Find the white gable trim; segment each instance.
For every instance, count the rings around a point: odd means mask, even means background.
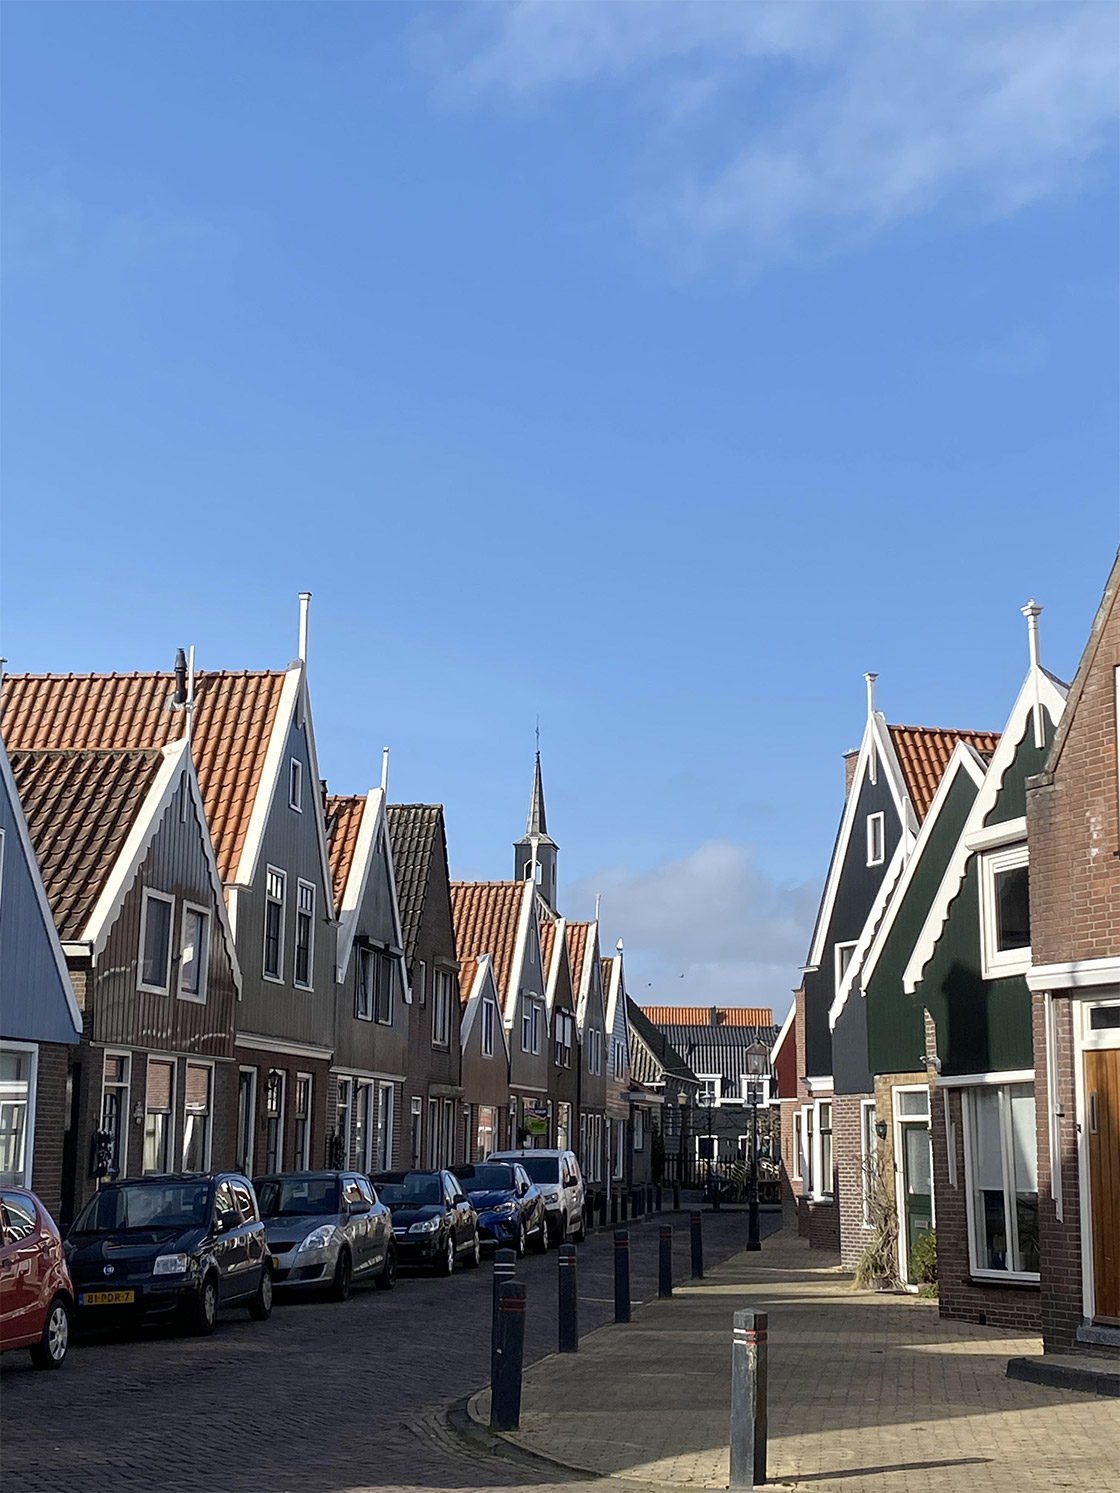
[[[566,919],[560,916],[554,924],[555,930],[553,938],[553,955],[551,967],[547,973],[545,996],[545,1002],[547,1023],[550,1029],[560,971],[563,961],[568,958],[566,940]]]
[[[959,772],[965,772],[972,780],[977,789],[982,785],[986,771],[986,764],[972,745],[963,740],[958,740],[948,765],[939,783],[911,854],[883,919],[873,939],[860,973],[861,988],[865,989],[873,975],[909,886],[915,876],[922,857],[933,833],[943,807]]]
[[[833,1030],[854,986],[885,910],[906,864],[908,836],[904,833],[901,837],[880,884],[870,910],[853,949],[849,963],[829,1010],[829,1028]]]
[[[1055,728],[1060,723],[1066,694],[1043,669],[1032,667],[1028,672],[968,816],[957,847],[953,854],[903,975],[904,990],[911,995],[916,989],[941,937],[950,905],[958,893],[969,861],[974,852],[968,846],[969,839],[984,827],[984,821],[998,799],[1007,770],[1013,763],[1027,723],[1033,715],[1036,703],[1047,711]]]
[[[25,859],[43,924],[63,990],[69,1015],[75,1030],[75,1042],[80,1040],[83,1028],[83,1018],[76,999],[62,948],[24,816],[21,802],[4,746],[0,741],[0,770],[11,805],[16,834]]]
[[[818,968],[824,956],[828,932],[844,863],[854,827],[861,790],[874,751],[880,768],[884,771],[902,827],[902,839],[917,832],[916,814],[908,796],[884,716],[881,712],[873,712],[867,719],[856,765],[833,852],[805,970],[809,972]]]

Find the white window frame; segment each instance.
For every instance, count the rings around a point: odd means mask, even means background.
[[[208,908],[183,900],[180,919],[180,953],[177,983],[177,998],[199,1004],[205,1004],[207,999],[211,934],[211,912]],[[187,917],[188,913],[194,913],[202,917],[205,933],[204,946],[200,967],[199,988],[197,992],[190,992],[184,989],[182,983],[182,974],[184,966],[185,940]],[[200,957],[196,951],[196,963]]]
[[[872,1226],[871,1210],[874,1175],[878,1152],[878,1136],[875,1129],[876,1119],[876,1101],[872,1099],[863,1099],[860,1104],[861,1166],[862,1227],[866,1229]]]
[[[636,1107],[633,1112],[633,1151],[638,1152],[643,1151],[645,1144],[645,1111]]]
[[[1026,841],[978,855],[982,975],[986,980],[1026,973],[1031,967],[1031,946],[1008,950],[998,950],[998,919],[995,889],[996,875],[1000,872],[1029,866],[1029,853]]]
[[[542,1004],[537,996],[531,996],[530,1003],[532,1034],[532,1046],[531,1050],[534,1055],[539,1055],[541,1051]]]
[[[21,1172],[24,1181],[10,1185],[32,1188],[39,1048],[37,1044],[4,1038],[0,1044],[2,1048],[22,1055],[30,1054],[30,1063],[25,1102],[26,1106],[23,1141],[23,1152]],[[125,1121],[125,1139],[127,1143],[128,1105],[128,1096],[126,1088]],[[128,1057],[126,1052],[112,1054]]]
[[[355,1091],[355,1080],[348,1076],[340,1076],[337,1082],[335,1112],[335,1131],[342,1143],[343,1169],[347,1170],[351,1169],[351,1153]]]
[[[360,946],[356,950],[355,973],[355,1019],[368,1022],[373,1021],[375,1005],[373,985],[374,950]]]
[[[378,977],[386,980],[385,990],[387,994],[387,1014],[381,1015],[381,988],[375,984],[373,1013],[375,1021],[380,1025],[393,1026],[395,1012],[396,978],[399,965],[398,959],[383,951],[375,966],[378,971]]]
[[[494,1054],[494,1043],[496,1012],[496,1003],[488,997],[482,1000],[481,1055],[487,1058],[492,1058]]]
[[[431,1046],[441,1049],[449,1049],[451,1044],[452,996],[452,976],[450,971],[434,966],[432,985],[432,1027]]]
[[[996,1270],[978,1264],[973,1175],[973,1141],[972,1088],[961,1088],[961,1105],[965,1167],[965,1193],[970,1274],[978,1279],[1038,1284],[1041,1273],[1007,1269]],[[1008,1110],[1008,1091],[1014,1087],[1033,1088],[1033,1079],[1016,1082],[992,1082],[982,1086],[987,1090],[996,1089],[999,1095],[1000,1117],[1000,1145],[1006,1235],[1010,1252],[1011,1239],[1019,1240],[1014,1210],[1014,1193],[1008,1191],[1008,1179],[1014,1180],[1014,1161],[1013,1142]],[[1038,1180],[1036,1152],[1036,1189]],[[1037,1121],[1037,1096],[1035,1092]]]
[[[143,1132],[141,1138],[141,1175],[148,1175],[144,1153],[146,1146],[147,1118],[149,1113],[161,1113],[149,1108],[150,1072],[153,1063],[170,1068],[171,1074],[168,1116],[167,1175],[178,1170],[177,1126],[176,1122],[179,1078],[177,1061],[174,1056],[148,1054],[145,1066],[145,1088]],[[153,1171],[152,1176],[161,1174]]]
[[[707,1093],[712,1094],[711,1108],[720,1108],[722,1101],[722,1074],[698,1073],[697,1078],[699,1082],[697,1093],[697,1101],[701,1110],[710,1106],[700,1104],[700,1095]]]
[[[381,1081],[377,1083],[375,1106],[375,1124],[376,1134],[373,1138],[373,1145],[376,1155],[378,1170],[391,1170],[393,1165],[393,1136],[395,1124],[395,1085],[390,1081]]]
[[[293,949],[293,986],[304,991],[314,991],[315,927],[316,891],[314,884],[297,877],[296,940]],[[309,935],[307,950],[307,980],[297,979],[300,923],[303,917],[307,918]],[[301,905],[304,892],[309,894],[310,905],[307,909]]]
[[[851,940],[834,943],[834,994],[838,994],[842,983],[851,962],[851,957],[845,965],[841,959],[844,952],[850,951],[853,956],[858,940]]]
[[[264,916],[262,922],[262,976],[264,980],[274,983],[284,984],[284,948],[286,933],[286,900],[287,878],[286,872],[275,866],[267,865],[265,877],[265,899]],[[280,923],[279,927],[277,973],[270,973],[267,968],[268,918],[268,908],[270,904],[280,906]],[[273,893],[269,883],[272,877],[279,878],[280,890],[278,895]]]
[[[258,1068],[245,1065],[238,1068],[237,1123],[237,1149],[236,1164],[248,1176],[253,1176],[256,1150]],[[249,1120],[246,1137],[247,1155],[241,1149],[241,1077],[244,1073],[250,1075],[249,1094]]]
[[[829,1201],[834,1199],[833,1184],[836,1156],[835,1131],[835,1113],[834,1100],[831,1096],[814,1101],[814,1144],[816,1151],[813,1174],[823,1182],[825,1177],[822,1128],[820,1123],[822,1106],[828,1106],[830,1113],[830,1123],[828,1130],[830,1141],[829,1165],[827,1169],[827,1187],[815,1189],[814,1197],[822,1201]]]
[[[880,811],[868,815],[866,821],[866,865],[871,867],[883,864],[885,857],[885,812]],[[876,836],[879,842],[876,847]]]
[[[294,1170],[310,1170],[310,1165],[312,1129],[314,1106],[314,1075],[306,1072],[296,1072],[293,1099],[293,1118],[298,1125],[299,1118],[297,1109],[300,1084],[307,1082],[307,1113],[305,1118],[304,1145],[300,1147],[296,1138],[296,1129],[293,1125]]]
[[[182,1159],[185,1168],[186,1146],[186,1123],[188,1114],[186,1097],[188,1090],[187,1076],[191,1067],[208,1070],[208,1094],[206,1140],[203,1159],[198,1171],[203,1174],[211,1169],[215,1115],[215,1082],[216,1078],[215,1065],[212,1061],[191,1056],[185,1062],[183,1085],[184,1097]]]
[[[801,1152],[799,1169],[803,1184],[803,1195],[808,1199],[815,1197],[814,1178],[817,1173],[815,1169],[819,1164],[815,1152],[815,1105],[811,1102],[801,1107]]]
[[[799,1108],[794,1110],[792,1117],[792,1145],[791,1168],[791,1181],[802,1181],[802,1164],[803,1126],[801,1110]]]
[[[285,1068],[271,1067],[265,1070],[265,1088],[263,1117],[265,1121],[265,1170],[280,1172],[284,1170],[284,1159],[288,1072]],[[269,1077],[274,1071],[280,1075],[279,1091],[280,1099],[277,1117],[277,1133],[278,1139],[276,1168],[270,1168],[268,1160],[268,1132],[269,1118],[268,1101]]]
[[[303,763],[298,757],[291,757],[289,764],[289,807],[296,812],[303,813]]]
[[[137,974],[137,989],[141,992],[164,995],[169,994],[173,959],[175,908],[175,896],[145,886],[142,891],[142,902],[140,923]],[[155,899],[169,906],[170,910],[164,983],[160,985],[146,983],[142,978],[145,954],[148,909],[149,903]]]
[[[366,1173],[374,1169],[370,1163],[375,1150],[376,1104],[378,1089],[376,1081],[358,1078],[353,1081],[353,1096],[352,1129],[356,1146],[353,1169]],[[352,1165],[348,1159],[347,1169]]]

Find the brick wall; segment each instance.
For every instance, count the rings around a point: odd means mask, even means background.
[[[861,1102],[872,1095],[839,1095],[833,1100],[833,1133],[840,1256],[842,1264],[854,1268],[865,1246],[867,1232],[864,1226],[862,1137],[861,1132]]]
[[[43,1042],[39,1044],[36,1080],[33,1150],[32,1159],[32,1187],[53,1218],[58,1221],[61,1213],[64,1149],[68,1107],[67,1084],[70,1049],[67,1045]]]
[[[1040,1332],[1040,1294],[1038,1286],[974,1281],[971,1275],[966,1204],[966,1181],[961,1092],[958,1088],[935,1092],[931,1109],[940,1314],[944,1317],[1032,1333]],[[953,1144],[956,1186],[949,1181],[948,1144]],[[947,1138],[943,1094],[949,1094],[949,1120],[954,1134]]]

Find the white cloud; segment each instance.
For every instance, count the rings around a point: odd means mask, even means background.
[[[601,928],[604,954],[611,953],[619,935],[624,939],[628,987],[639,1003],[749,1005],[762,1003],[784,1013],[808,945],[819,892],[815,884],[779,888],[758,869],[749,848],[719,841],[705,843],[688,855],[645,870],[616,866],[586,877],[569,889],[563,903],[587,914],[597,893],[602,893]]]
[[[640,212],[649,223],[708,242],[730,237],[759,256],[820,251],[856,242],[896,222],[946,206],[980,216],[1007,214],[1079,184],[1100,153],[1113,146],[1118,104],[1117,9],[1091,0],[1008,3],[890,0],[886,3],[747,0],[558,4],[551,0],[514,0],[511,4],[456,9],[450,22],[439,20],[424,34],[425,56],[438,67],[443,90],[461,100],[530,100],[549,90],[624,86],[649,127],[642,176],[657,182]]]

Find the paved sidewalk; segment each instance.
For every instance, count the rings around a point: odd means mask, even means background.
[[[1038,1339],[939,1319],[935,1302],[851,1290],[849,1278],[787,1231],[766,1240],[762,1254],[739,1254],[698,1283],[679,1284],[671,1301],[656,1301],[636,1311],[630,1326],[606,1326],[582,1340],[579,1354],[547,1357],[526,1371],[520,1431],[507,1438],[527,1450],[585,1472],[698,1488],[727,1487],[731,1313],[747,1306],[769,1310],[770,1482],[821,1493],[1037,1493],[1068,1489],[1083,1493],[1120,1493],[1120,1418],[1115,1401],[1005,1379],[1007,1358],[1040,1351]],[[484,1424],[489,1416],[489,1390],[473,1397],[469,1413]]]

